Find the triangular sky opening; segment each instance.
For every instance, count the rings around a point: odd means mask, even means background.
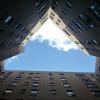
[[[84,52],[81,52],[75,44],[71,41],[70,40],[63,31],[58,28],[52,21],[51,19],[48,19],[35,34],[31,37],[30,42],[26,45],[24,53],[21,54],[17,56],[15,56],[5,61],[5,70],[11,70],[28,71],[57,71],[62,72],[60,71],[67,72],[94,72],[95,68],[95,58],[89,55],[84,54]]]

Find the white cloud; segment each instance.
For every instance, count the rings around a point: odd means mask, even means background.
[[[43,26],[34,34],[30,40],[33,41],[37,40],[41,42],[47,41],[49,46],[50,46],[59,50],[64,51],[69,51],[71,49],[77,49],[79,48],[75,45],[76,44],[71,41],[70,40],[56,25],[49,19],[49,20],[45,22]]]
[[[13,59],[11,60],[16,59],[19,58],[17,57],[19,56],[14,56],[9,59]]]
[[[6,64],[10,63],[16,59],[18,59],[18,56],[14,56],[10,58],[9,57],[6,61]]]

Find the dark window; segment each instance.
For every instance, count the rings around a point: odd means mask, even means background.
[[[54,73],[49,73],[49,76],[52,76],[53,74]]]
[[[56,0],[54,0],[53,3],[54,6],[58,6],[58,1]]]
[[[53,83],[50,83],[49,82],[50,86],[55,86],[55,83],[51,82]]]
[[[75,41],[76,44],[81,44],[77,41]]]
[[[99,72],[100,70],[100,65],[99,67]]]
[[[49,17],[53,20],[55,18],[52,16]]]
[[[12,32],[8,34],[9,37],[13,36],[14,32],[13,34]]]
[[[71,33],[75,33],[79,34],[80,33],[77,29],[75,25],[72,23],[68,25],[68,27],[71,32]]]
[[[50,80],[54,80],[54,78],[53,77],[49,77]]]
[[[28,89],[21,89],[20,92],[20,94],[25,94],[27,90]]]
[[[50,92],[52,95],[56,95],[57,94],[56,90],[50,90]]]
[[[21,77],[16,77],[15,80],[21,80],[23,78]]]
[[[67,15],[68,12],[67,12],[65,8],[62,8],[62,13],[63,15]]]
[[[29,73],[29,75],[33,75],[35,73]]]
[[[41,75],[41,73],[36,73],[36,75]]]
[[[22,26],[22,24],[18,24],[16,27],[16,29],[20,30]]]
[[[51,14],[54,18],[55,14],[52,12],[51,13]]]
[[[85,13],[81,13],[79,16],[79,19],[89,28],[87,29],[91,29],[95,28],[95,24],[92,18],[91,18],[87,15]]]
[[[69,32],[65,29],[62,30],[66,33],[67,33],[68,36],[70,36]]]
[[[76,19],[74,19],[72,23],[79,29],[77,30],[83,31],[87,30],[86,29],[83,24]]]
[[[39,7],[47,2],[46,0],[36,0],[36,7]]]
[[[64,76],[64,74],[62,73],[58,74],[61,76]]]
[[[75,94],[73,90],[66,90],[66,92],[67,96],[71,97],[75,96]]]
[[[1,27],[0,29],[0,34],[4,31]]]
[[[92,94],[96,96],[96,97],[100,97],[100,90],[91,90]]]
[[[60,25],[58,24],[60,23],[56,22],[57,25]]]
[[[58,22],[61,22],[60,18],[59,20],[58,18]]]
[[[65,3],[68,8],[71,8],[72,7],[72,3],[71,0],[66,0]]]

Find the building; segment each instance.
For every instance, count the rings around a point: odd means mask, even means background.
[[[0,100],[45,100],[80,100],[99,100],[100,98],[100,43],[100,33],[99,35],[100,29],[100,0],[0,0],[0,72],[0,86]],[[48,18],[51,18],[54,23],[62,30],[65,32],[66,36],[67,36],[73,41],[74,41],[79,48],[86,53],[95,56],[97,56],[96,65],[96,73],[75,73],[41,72],[3,72],[3,60],[4,60],[15,55],[19,54],[24,51],[24,47],[32,35],[36,33],[36,32],[43,24]]]
[[[29,33],[30,35],[31,31],[36,24],[40,19],[42,15],[42,12],[40,16],[40,14],[38,14],[38,11],[35,6],[35,0],[19,0],[21,1],[17,0],[12,0],[8,1],[4,0],[1,0],[0,3],[0,59],[1,61],[5,59],[20,53],[23,51],[23,45],[21,45],[23,41],[28,35]]]
[[[88,100],[100,100],[100,77],[99,77],[93,73],[73,73],[51,72],[1,72],[0,75],[0,100]]]
[[[1,0],[0,3],[0,49],[0,54],[6,54],[6,57],[2,57],[5,55],[0,55],[1,57],[1,61],[5,59],[20,53],[22,52],[22,49],[19,48],[23,48],[32,35],[36,33],[36,32],[43,24],[48,18],[51,18],[56,25],[62,30],[63,30],[68,37],[73,41],[74,41],[79,48],[86,53],[96,56],[100,56],[100,41],[99,37],[100,37],[99,33],[100,29],[100,1],[98,0],[75,0],[77,1],[71,0],[27,0],[19,0],[21,1],[15,0],[11,0],[9,1],[5,0]],[[7,52],[10,52],[11,50],[12,54],[7,54]],[[78,3],[78,7],[77,5]]]
[[[0,72],[4,71],[4,62],[2,62],[4,61],[0,62]]]
[[[95,72],[99,75],[100,75],[100,57],[96,57],[96,68]]]

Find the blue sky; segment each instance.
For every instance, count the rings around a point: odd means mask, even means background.
[[[70,40],[57,26],[53,24],[51,20],[49,20],[44,23],[44,24],[32,37],[28,43],[26,44],[24,53],[21,54],[17,56],[15,56],[11,58],[6,60],[5,63],[5,70],[15,70],[32,71],[51,71],[68,72],[94,72],[95,70],[95,57],[88,55],[85,54],[85,53],[78,49],[78,47],[71,41]]]

